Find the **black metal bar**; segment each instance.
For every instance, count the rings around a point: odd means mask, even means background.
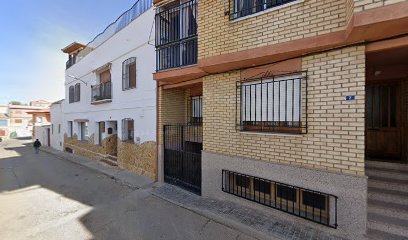
[[[283,5],[296,1],[297,0],[288,0],[270,1],[266,4],[263,0],[247,1],[238,2],[237,0],[229,0],[229,10],[230,20],[232,20],[240,18],[257,13],[263,11]],[[232,2],[232,6],[234,7],[231,7],[231,1]]]
[[[166,69],[195,64],[197,63],[197,51],[198,53],[197,44],[197,12],[198,14],[197,6],[198,0],[193,0],[168,8],[160,8],[156,13],[156,21],[160,26],[159,31],[156,35],[156,48],[158,65],[156,66],[156,70],[158,71]]]
[[[292,76],[286,73],[276,80],[276,76],[241,80],[237,86],[237,94],[239,90],[241,94],[236,96],[236,103],[237,107],[236,111],[240,111],[239,118],[240,116],[239,125],[241,130],[248,131],[286,132],[293,134],[301,134],[306,132],[302,129],[307,127],[306,120],[307,105],[302,102],[302,95],[307,96],[307,93],[302,93],[302,81],[305,77]],[[296,96],[300,104],[295,105]],[[295,116],[298,116],[297,123],[295,125]],[[296,84],[299,84],[299,91],[297,92]],[[272,111],[272,119],[269,118],[270,111]],[[292,75],[298,75],[301,73],[292,73]],[[270,85],[272,85],[272,90],[270,94]],[[265,87],[266,89],[266,100],[265,97]],[[239,101],[241,108],[238,108]],[[307,92],[307,87],[304,91]],[[248,89],[249,92],[247,97]]]
[[[227,193],[273,208],[274,208],[292,215],[300,217],[316,223],[328,226],[332,228],[337,228],[337,196],[299,187],[262,178],[252,176],[223,169],[222,170],[222,190]],[[270,195],[269,205],[266,201],[266,196],[267,186],[274,186],[274,192],[275,204],[271,205],[272,193],[269,189]],[[334,212],[332,213],[329,202],[331,198],[335,200]],[[230,179],[235,179],[235,182],[228,181],[228,187],[225,185],[227,181],[224,181],[224,177],[228,177]],[[320,208],[320,217],[317,219],[315,212],[315,208]],[[335,222],[333,225],[329,219],[331,214],[334,214]],[[309,217],[308,212],[308,206],[313,208],[312,213],[312,217]],[[321,212],[323,207],[327,212],[327,217],[323,217]],[[278,193],[279,195],[280,204],[277,205],[276,201]],[[295,202],[298,202],[298,212],[295,211]],[[283,207],[282,200],[286,200],[286,207]],[[289,208],[289,201],[292,201],[292,209]],[[301,203],[303,201],[304,209],[302,210]],[[241,191],[235,191],[238,187],[240,187]],[[242,192],[242,189],[245,189],[245,196]],[[262,201],[261,197],[262,191],[264,197]],[[317,205],[316,201],[323,201]],[[253,182],[249,180],[253,178]],[[235,187],[230,185],[235,184]],[[323,196],[322,199],[318,196]],[[319,197],[319,200],[315,198]]]
[[[94,102],[103,100],[107,100],[112,99],[111,88],[112,85],[110,81],[96,85],[91,86],[91,102]]]

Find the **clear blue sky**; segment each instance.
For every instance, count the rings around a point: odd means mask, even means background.
[[[41,99],[52,101],[64,98],[64,73],[67,56],[61,52],[62,48],[74,41],[86,44],[91,40],[108,25],[134,4],[137,0],[13,0],[11,1],[2,1],[0,9],[0,105],[13,100],[26,102]]]

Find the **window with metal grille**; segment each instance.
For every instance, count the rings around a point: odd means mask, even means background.
[[[81,89],[81,85],[82,84],[78,83],[76,85],[75,83],[74,98],[74,102],[78,102],[80,101]]]
[[[237,124],[241,131],[281,132],[284,133],[306,133],[307,127],[307,80],[306,73],[298,73],[294,74],[275,76],[265,76],[260,78],[246,79],[237,83]]]
[[[133,57],[126,60],[122,63],[122,89],[125,90],[136,88],[136,80],[137,76],[136,67],[136,59],[137,58]]]
[[[226,170],[222,170],[222,191],[263,205],[312,221],[321,224],[337,229],[337,196],[299,187],[249,175]]]
[[[73,103],[75,99],[74,96],[74,91],[75,93],[74,86],[70,86],[69,89],[69,103]]]
[[[316,193],[310,192],[302,191],[302,201],[303,205],[318,209],[325,210],[327,205],[326,202],[326,198],[322,195]]]
[[[129,118],[127,118],[122,120],[122,141],[127,141],[134,142],[134,120]]]
[[[282,6],[286,4],[298,1],[300,0],[229,0],[230,8],[230,18],[231,20],[243,17],[260,12],[277,7]]]
[[[297,193],[296,189],[291,188],[287,186],[281,185],[277,185],[276,188],[276,194],[278,198],[282,198],[282,199],[294,202],[296,202],[297,197]]]
[[[198,12],[197,5],[198,0],[179,0],[158,8],[155,16],[156,30],[156,71],[190,65],[197,63],[198,50],[197,37],[197,16]]]
[[[203,107],[203,103],[202,96],[194,96],[190,98],[189,117],[189,119],[190,123],[194,123],[198,124],[202,123],[203,113],[202,115]]]
[[[68,129],[67,136],[67,137],[72,138],[73,134],[73,123],[72,121],[68,121],[67,126],[68,124],[67,131]]]
[[[87,141],[89,138],[88,126],[88,122],[78,122],[79,129],[80,135],[80,140],[85,141]]]

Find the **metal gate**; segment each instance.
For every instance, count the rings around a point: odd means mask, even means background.
[[[202,142],[202,125],[164,125],[164,176],[165,182],[181,187],[197,194],[201,194],[201,152],[203,147]]]

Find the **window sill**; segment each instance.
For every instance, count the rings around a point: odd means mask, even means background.
[[[240,22],[241,21],[251,18],[274,11],[291,6],[297,4],[304,2],[306,0],[300,0],[296,1],[288,3],[278,6],[265,10],[247,16],[241,17],[235,19],[230,21],[232,23]]]
[[[112,102],[112,99],[103,99],[105,100],[100,100],[92,101],[91,103],[92,105],[96,105],[101,104],[108,103]]]
[[[122,89],[122,91],[126,91],[136,89],[136,87],[132,87],[130,88],[126,88]]]
[[[240,131],[240,134],[249,135],[272,135],[279,136],[296,137],[303,137],[304,135],[305,134],[299,133],[286,133],[274,132],[270,132],[252,131]]]

